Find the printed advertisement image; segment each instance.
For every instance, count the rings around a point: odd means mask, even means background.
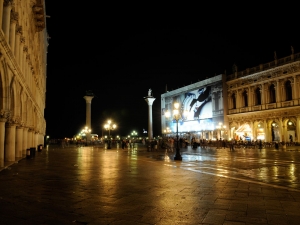
[[[199,89],[180,94],[181,95],[171,97],[165,101],[169,103],[166,107],[172,113],[174,103],[177,102],[180,104],[180,111],[182,115],[182,119],[179,121],[178,128],[179,132],[204,131],[214,130],[212,119],[212,106],[211,87],[204,87]],[[170,128],[174,133],[176,130],[176,121],[166,120],[166,126]],[[164,108],[162,114],[165,110]]]

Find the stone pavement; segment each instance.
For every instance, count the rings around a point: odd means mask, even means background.
[[[156,224],[160,225],[181,224],[211,224],[234,225],[277,224],[300,225],[300,191],[298,174],[300,170],[300,149],[296,147],[285,150],[264,149],[260,151],[256,149],[238,150],[232,152],[227,149],[182,149],[183,161],[173,161],[174,152],[162,150],[154,152],[148,152],[145,147],[140,145],[133,149],[106,149],[102,146],[92,146],[82,147],[70,146],[63,148],[55,145],[51,145],[39,152],[31,159],[22,159],[16,163],[4,167],[0,173],[0,224],[108,224],[112,225],[121,224]]]

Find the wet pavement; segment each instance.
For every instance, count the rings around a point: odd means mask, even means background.
[[[240,148],[235,150],[210,148],[211,149],[189,148],[181,149],[182,161],[174,161],[175,152],[163,150],[148,152],[145,146],[140,145],[131,149],[120,149],[115,146],[111,149],[107,149],[103,146],[86,146],[82,147],[72,146],[63,147],[51,145],[38,152],[30,159],[23,158],[16,163],[2,167],[0,173],[0,224],[108,224],[112,225],[141,224],[214,224],[231,225],[276,224],[300,225],[300,146],[277,150],[270,148],[261,150]]]

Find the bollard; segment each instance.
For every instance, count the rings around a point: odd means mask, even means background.
[[[30,148],[30,152],[31,158],[35,157],[36,148],[35,147],[31,147],[33,148]]]
[[[43,147],[44,146],[40,144],[39,146],[38,144],[38,151],[41,152]]]
[[[29,159],[31,158],[31,149],[27,149],[26,152],[26,158]]]

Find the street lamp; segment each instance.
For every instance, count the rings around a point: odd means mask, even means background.
[[[90,129],[86,126],[82,131],[82,133],[84,133],[86,137],[86,145],[87,147],[88,137],[88,133],[91,133],[91,129]]]
[[[179,142],[178,127],[178,121],[184,116],[182,115],[181,114],[179,110],[179,103],[175,102],[174,105],[173,114],[173,118],[176,122],[176,136],[177,140],[176,147],[176,154],[174,158],[174,160],[182,160],[182,158],[180,154]],[[170,112],[167,110],[165,113],[166,118],[169,118],[170,116]]]
[[[105,129],[109,131],[108,140],[109,138],[108,142],[108,146],[107,149],[111,149],[111,141],[110,134],[110,130],[112,130],[116,129],[117,125],[116,127],[116,124],[112,124],[112,121],[110,120],[108,120],[106,124],[104,126]]]
[[[167,134],[171,133],[171,129],[168,127],[166,127],[166,130],[165,128],[163,132],[165,135],[166,138],[167,136]]]

